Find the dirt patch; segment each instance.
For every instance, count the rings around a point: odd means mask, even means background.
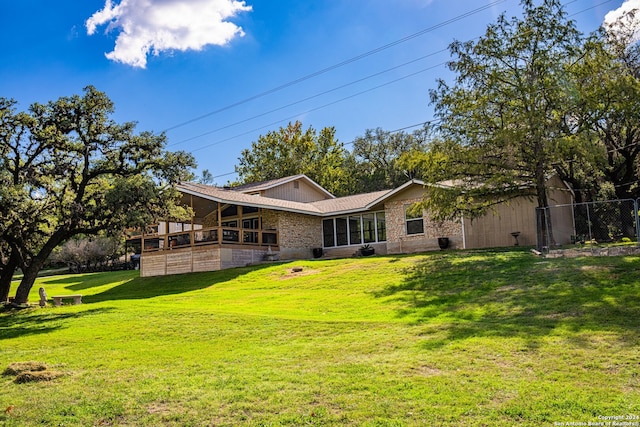
[[[610,268],[606,266],[590,265],[584,265],[586,266],[581,266],[580,269],[582,271],[591,271],[595,272],[608,271]]]
[[[147,411],[149,414],[153,414],[168,415],[174,412],[174,411],[167,403],[161,402],[156,402],[151,404],[147,407]]]
[[[20,384],[32,382],[50,381],[63,376],[63,373],[58,371],[52,370],[45,370],[43,371],[35,371],[23,372],[16,376],[14,380],[15,383]]]
[[[3,376],[15,376],[14,382],[20,384],[32,382],[51,381],[64,375],[63,373],[49,368],[45,363],[39,362],[29,361],[27,362],[15,362],[10,364],[2,373]]]
[[[424,377],[429,377],[442,375],[444,373],[439,369],[435,368],[425,365],[421,365],[423,366],[416,367],[411,369],[411,374],[416,375]]]
[[[311,269],[304,267],[305,268],[299,267],[293,267],[286,270],[286,273],[278,277],[280,280],[284,280],[293,278],[298,277],[307,276],[319,273],[319,271]]]
[[[47,365],[41,362],[27,361],[29,362],[16,362],[12,363],[3,371],[2,376],[13,376],[18,375],[25,372],[33,372],[44,371],[48,369]]]

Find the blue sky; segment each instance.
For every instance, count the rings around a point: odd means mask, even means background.
[[[368,129],[379,127],[389,131],[405,128],[433,119],[428,93],[438,78],[452,78],[444,64],[449,58],[447,47],[454,39],[465,41],[481,35],[500,13],[515,16],[521,11],[519,0],[330,0],[306,1],[281,0],[70,0],[0,1],[0,96],[18,100],[20,110],[30,105],[80,93],[89,84],[106,93],[115,102],[117,122],[138,121],[138,131],[167,131],[169,149],[191,151],[198,161],[198,171],[209,169],[219,185],[235,178],[232,173],[242,150],[263,134],[297,120],[318,130],[326,126],[335,126],[339,141],[347,144]],[[597,29],[611,10],[640,6],[640,0],[562,0],[570,16],[585,34]]]

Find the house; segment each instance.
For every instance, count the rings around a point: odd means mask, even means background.
[[[267,259],[304,259],[322,255],[332,257],[353,256],[365,245],[370,245],[379,254],[396,254],[438,250],[445,239],[449,248],[468,248],[510,246],[514,244],[513,232],[517,232],[520,245],[531,245],[536,243],[535,205],[527,198],[517,199],[509,205],[499,206],[495,212],[473,221],[432,221],[424,211],[412,209],[424,196],[424,182],[414,179],[395,189],[337,198],[304,174],[231,188],[222,188],[196,183],[182,183],[178,185],[183,203],[193,208],[194,216],[188,222],[160,221],[141,237],[141,276],[151,276],[217,270],[261,262]],[[571,192],[559,187],[552,197],[559,204],[571,199]]]

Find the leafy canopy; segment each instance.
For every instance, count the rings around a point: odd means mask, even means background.
[[[85,88],[83,96],[64,97],[46,104],[33,103],[28,112],[16,112],[14,101],[2,101],[0,138],[2,203],[2,247],[13,256],[17,257],[25,275],[16,293],[16,302],[24,302],[35,278],[54,248],[75,235],[96,235],[103,232],[120,231],[124,228],[144,226],[162,217],[187,214],[176,203],[179,194],[172,184],[191,177],[189,169],[195,165],[191,155],[181,152],[172,153],[164,150],[166,135],[147,132],[135,133],[135,123],[129,122],[120,124],[109,118],[114,112],[113,103],[105,94],[90,86]],[[12,268],[2,269],[3,278],[13,274]]]
[[[522,195],[536,197],[539,206],[548,206],[547,180],[560,154],[560,147],[565,143],[564,132],[566,119],[565,64],[575,57],[580,35],[557,0],[544,0],[540,6],[535,6],[531,0],[523,0],[523,18],[507,18],[502,14],[477,41],[455,42],[450,45],[452,60],[448,67],[457,74],[452,85],[440,79],[436,89],[431,91],[431,99],[440,122],[441,140],[433,142],[428,153],[414,156],[408,163],[422,170],[424,179],[431,184],[425,206],[439,217],[452,217],[464,213],[471,216],[481,215],[491,205]]]
[[[235,169],[239,176],[240,183],[249,183],[265,181],[300,174],[305,174],[330,192],[336,195],[347,195],[352,187],[352,177],[348,162],[349,158],[347,150],[335,137],[335,128],[324,128],[318,133],[312,126],[303,131],[302,122],[296,121],[259,137],[257,141],[253,142],[250,149],[243,150]]]

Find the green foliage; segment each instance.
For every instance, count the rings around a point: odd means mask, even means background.
[[[575,57],[579,39],[577,31],[557,0],[546,0],[536,7],[531,0],[524,0],[523,5],[523,17],[509,20],[502,14],[495,23],[488,26],[485,35],[474,41],[452,43],[450,50],[454,59],[449,66],[457,75],[453,86],[441,80],[430,95],[437,114],[441,121],[442,143],[431,146],[431,152],[421,162],[426,165],[425,179],[432,184],[448,180],[454,195],[439,196],[440,201],[455,204],[443,207],[447,212],[466,211],[471,215],[486,208],[489,199],[497,202],[510,199],[516,189],[536,197],[540,206],[548,206],[546,182],[555,162],[559,159],[561,145],[567,141],[562,138],[568,102],[565,90],[563,64]],[[439,188],[433,191],[442,194],[445,189]],[[439,209],[435,202],[430,208]]]
[[[0,377],[0,408],[15,407],[9,415],[0,411],[0,423],[7,426],[65,425],[192,426],[230,425],[421,426],[541,426],[559,422],[590,423],[602,414],[637,414],[640,410],[640,384],[637,373],[640,320],[640,259],[633,257],[542,259],[524,251],[476,251],[270,264],[217,272],[142,279],[133,272],[69,275],[38,279],[49,295],[83,293],[83,305],[0,313],[0,371],[15,362],[38,360],[64,375],[45,384],[15,384],[12,377]],[[293,266],[304,267],[300,273],[292,273]]]
[[[352,180],[351,171],[348,167],[348,153],[344,148],[335,138],[335,128],[323,128],[319,134],[311,126],[304,132],[300,121],[289,123],[287,127],[260,136],[257,141],[252,143],[251,148],[243,150],[238,164],[235,169],[239,176],[240,183],[251,183],[265,181],[300,174],[305,174],[330,192],[338,196],[348,194],[352,187],[350,184]]]
[[[197,181],[202,184],[211,185],[215,184],[214,183],[214,178],[212,174],[208,169],[204,169],[202,172],[201,176],[199,177]]]
[[[46,104],[33,104],[27,113],[15,113],[15,102],[5,100],[0,105],[2,113],[0,124],[1,179],[2,221],[1,236],[5,247],[13,254],[18,254],[24,276],[16,294],[17,302],[24,302],[36,276],[55,247],[77,234],[94,235],[104,232],[118,232],[127,227],[144,226],[160,217],[187,213],[176,205],[178,194],[172,184],[190,177],[189,168],[195,165],[192,156],[183,152],[164,152],[166,137],[148,132],[135,133],[135,123],[118,124],[110,118],[114,111],[113,104],[106,95],[92,87],[86,87],[83,96],[64,97]],[[8,269],[2,272],[3,277],[14,273]]]
[[[639,167],[638,160],[640,153],[640,125],[637,118],[640,114],[640,106],[637,100],[640,95],[640,47],[635,37],[638,25],[634,12],[630,12],[608,28],[603,29],[586,40],[579,60],[567,67],[573,82],[573,114],[577,137],[583,139],[586,153],[581,156],[572,156],[568,159],[579,160],[577,171],[591,179],[587,179],[579,175],[588,184],[582,186],[598,191],[604,181],[612,186],[615,198],[623,199],[640,197],[640,188],[637,184]],[[573,174],[564,163],[564,175],[571,179]]]
[[[77,236],[68,240],[54,250],[51,256],[51,261],[65,264],[69,266],[70,270],[78,273],[91,266],[105,266],[108,261],[114,261],[124,254],[124,239],[121,233],[114,236],[97,236],[93,237]]]
[[[380,128],[366,130],[364,135],[355,139],[352,154],[357,165],[357,182],[358,192],[369,192],[395,188],[413,178],[417,178],[415,168],[408,168],[401,160],[405,153],[422,152],[426,149],[431,138],[431,130],[428,125],[423,128],[410,134],[401,131],[397,132],[384,131]]]

